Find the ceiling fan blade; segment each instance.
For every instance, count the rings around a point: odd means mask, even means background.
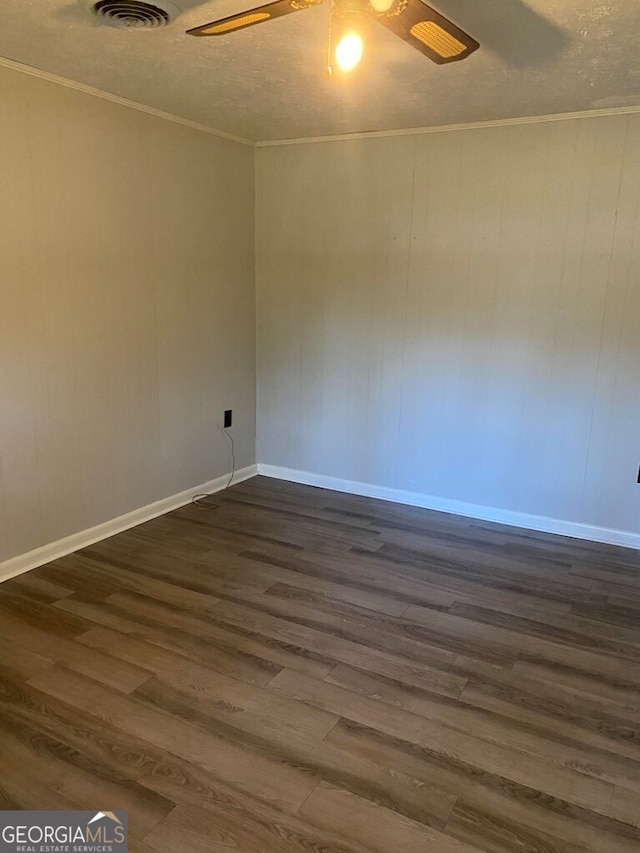
[[[322,3],[326,0],[275,0],[277,1],[261,6],[187,30],[187,34],[195,36],[219,36],[282,16],[306,9]]]
[[[465,24],[481,43],[483,50],[488,50],[509,65],[519,68],[542,67],[551,63],[565,51],[571,41],[569,31],[539,12],[534,11],[533,7],[549,6],[554,4],[532,3],[527,0],[453,0],[432,0],[442,14]]]
[[[388,12],[373,15],[377,21],[437,64],[443,64],[464,59],[480,46],[477,41],[435,10],[419,0],[397,0]]]

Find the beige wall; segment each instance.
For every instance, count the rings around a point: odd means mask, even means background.
[[[266,464],[493,507],[640,533],[640,487],[634,482],[640,457],[640,285],[640,182],[639,115],[441,133],[272,147],[258,150],[257,252],[259,333],[259,460]],[[229,470],[228,450],[215,425],[225,408],[233,408],[238,468],[255,462],[254,214],[252,149],[0,67],[0,562],[204,482]]]
[[[0,561],[84,529],[221,475],[230,469],[228,449],[216,423],[225,408],[233,408],[238,467],[254,463],[255,397],[253,214],[253,149],[0,67]]]
[[[640,449],[640,116],[633,115],[394,137],[266,147],[258,151],[257,245],[258,293],[258,459],[267,464],[514,511],[635,532],[640,531],[640,487],[636,483]]]

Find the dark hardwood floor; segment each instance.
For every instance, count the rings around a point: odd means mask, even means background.
[[[258,477],[211,499],[211,509],[188,506],[5,583],[0,588],[0,808],[127,809],[133,853],[575,853],[639,853],[640,843],[640,554]]]

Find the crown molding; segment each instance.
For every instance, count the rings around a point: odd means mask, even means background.
[[[261,141],[254,144],[256,148],[264,148],[291,145],[345,141],[363,139],[426,134],[510,126],[571,120],[635,114],[640,113],[640,106],[612,108],[536,116],[529,116],[495,120],[392,130],[371,131],[311,137],[305,137],[268,141]]]
[[[0,67],[4,67],[96,97],[137,111],[187,127],[191,129],[251,147],[255,147],[255,143],[242,137],[238,137],[157,109],[104,91],[13,60],[6,57],[0,56]]]
[[[391,130],[369,131],[329,135],[273,140],[254,141],[218,130],[96,88],[19,62],[0,55],[0,67],[4,67],[96,97],[122,106],[214,136],[254,148],[263,148],[294,145],[332,142],[459,131],[582,119],[639,114],[640,106],[617,107],[537,116],[530,116],[484,121]]]

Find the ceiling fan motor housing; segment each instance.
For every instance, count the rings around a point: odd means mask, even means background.
[[[102,24],[115,28],[139,31],[153,30],[167,26],[177,17],[180,11],[170,0],[90,0],[87,4]]]
[[[334,0],[331,13],[335,19],[344,20],[355,19],[366,16],[369,4],[369,0]]]
[[[369,18],[369,0],[333,0],[330,15],[330,40],[336,44],[343,34],[350,31],[354,31],[363,35],[368,28]]]

